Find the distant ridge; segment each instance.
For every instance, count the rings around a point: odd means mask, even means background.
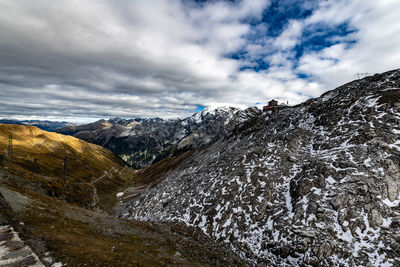
[[[1,119],[0,120],[0,124],[9,124],[26,125],[35,126],[43,130],[52,132],[58,129],[65,127],[72,126],[76,125],[76,124],[64,121],[53,121],[43,120],[45,121],[39,120],[20,120],[3,118]]]

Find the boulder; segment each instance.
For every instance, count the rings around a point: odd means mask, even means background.
[[[383,223],[383,219],[381,215],[377,210],[373,209],[371,212],[370,219],[371,226],[375,228],[380,227]]]

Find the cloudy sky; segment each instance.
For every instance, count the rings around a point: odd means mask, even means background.
[[[48,0],[0,0],[0,117],[87,121],[118,116],[127,118],[156,116],[165,118],[184,117],[205,106],[231,105],[243,108],[267,101],[272,98],[296,104],[354,79],[356,73],[367,72],[371,74],[400,68],[400,0],[367,1],[363,0],[307,0],[303,1],[285,0],[200,1],[188,0],[71,0],[58,1]]]

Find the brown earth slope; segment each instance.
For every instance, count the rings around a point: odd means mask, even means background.
[[[8,158],[9,136],[12,135],[12,162],[9,168],[15,172],[23,172],[25,178],[29,178],[41,183],[41,187],[51,195],[92,208],[98,206],[99,202],[102,207],[106,209],[111,207],[117,201],[115,193],[129,185],[132,175],[132,171],[124,161],[105,148],[81,140],[73,137],[44,131],[33,126],[7,125],[0,124],[0,158],[1,154],[0,167],[8,168]],[[67,158],[67,176],[64,180],[64,158]],[[36,172],[33,165],[34,159],[38,159]]]

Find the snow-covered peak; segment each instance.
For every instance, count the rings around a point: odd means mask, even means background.
[[[210,116],[214,117],[219,115],[224,116],[225,116],[230,119],[232,118],[233,114],[234,114],[241,111],[241,109],[235,107],[223,106],[210,106],[194,114],[190,117],[187,119],[191,119],[197,123],[201,123],[205,116]]]
[[[235,107],[225,106],[209,106],[207,107],[200,112],[203,114],[208,114],[215,115],[215,114],[224,112],[227,113],[231,113],[236,112],[242,110],[240,109]]]
[[[112,124],[117,124],[124,125],[129,123],[130,121],[130,120],[118,117],[114,117],[116,118],[112,118],[107,121]]]

